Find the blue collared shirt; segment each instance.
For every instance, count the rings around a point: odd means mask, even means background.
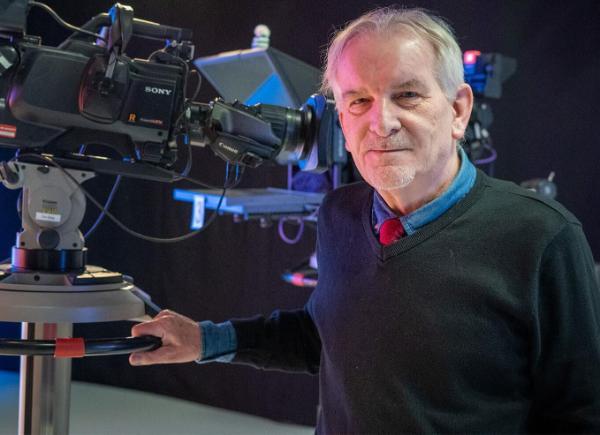
[[[461,164],[458,173],[452,182],[442,194],[430,202],[410,213],[399,218],[404,228],[406,235],[411,235],[420,228],[435,220],[468,194],[475,182],[476,176],[476,170],[463,149],[458,147]],[[386,220],[398,216],[385,202],[379,193],[375,190],[373,202],[372,221],[375,233],[378,234],[380,226]]]
[[[461,147],[457,147],[461,162],[459,170],[455,178],[445,191],[435,199],[409,214],[399,217],[407,235],[415,233],[418,229],[435,220],[468,194],[475,182],[476,176],[476,170]],[[196,362],[202,363],[214,361],[229,362],[234,358],[237,347],[237,339],[233,325],[229,321],[217,324],[210,321],[204,321],[200,323],[202,339],[202,351],[203,359]],[[376,235],[382,223],[387,219],[397,217],[396,213],[392,211],[376,190],[374,194],[372,217],[373,227]]]

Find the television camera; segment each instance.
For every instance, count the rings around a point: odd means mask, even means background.
[[[24,355],[20,366],[22,375],[20,433],[41,433],[49,427],[57,433],[67,433],[71,357],[126,353],[160,347],[160,339],[153,337],[85,340],[72,337],[72,324],[130,319],[144,316],[144,293],[126,276],[87,264],[85,242],[79,227],[85,212],[87,194],[81,184],[100,173],[166,182],[190,179],[191,146],[209,147],[217,156],[239,167],[256,167],[264,163],[295,164],[308,171],[323,171],[332,163],[334,148],[344,147],[333,102],[316,94],[298,109],[262,104],[251,106],[217,99],[209,103],[194,102],[199,86],[190,99],[187,94],[193,54],[192,31],[134,18],[132,7],[116,3],[108,13],[98,14],[80,28],[64,22],[52,9],[40,2],[24,0],[0,0],[0,147],[16,150],[14,159],[0,163],[0,180],[8,189],[22,189],[21,203],[22,230],[18,233],[10,264],[0,265],[0,321],[23,322],[22,340],[0,339],[0,354]],[[31,7],[41,7],[73,33],[56,47],[44,46],[40,37],[26,34],[27,16]],[[132,37],[165,41],[165,47],[145,59],[131,59],[125,52]],[[174,168],[180,148],[188,149],[188,165],[181,173]],[[53,403],[41,410],[40,403]]]
[[[282,164],[297,163],[303,170],[320,171],[327,169],[331,159],[329,150],[334,143],[342,143],[332,102],[321,96],[314,96],[300,109],[261,104],[247,106],[239,102],[229,103],[219,99],[208,104],[198,103],[186,97],[190,61],[194,51],[189,30],[166,26],[134,18],[132,8],[117,3],[109,13],[97,15],[57,47],[42,46],[40,37],[26,35],[25,24],[28,7],[43,5],[34,1],[19,0],[8,2],[0,18],[0,146],[18,149],[16,159],[2,165],[3,184],[10,188],[23,188],[27,205],[24,209],[24,230],[13,253],[13,270],[75,270],[84,268],[83,241],[74,234],[82,216],[82,199],[77,184],[97,173],[118,175],[169,182],[183,178],[173,168],[179,146],[208,146],[219,156],[232,164],[255,167],[267,161]],[[132,36],[167,40],[167,46],[144,60],[127,58],[125,50]],[[87,145],[102,145],[113,152],[100,155],[90,155],[80,152]],[[64,198],[55,197],[61,193],[49,185],[63,183]],[[77,212],[67,212],[63,203],[77,204]],[[58,230],[67,220],[71,237]],[[77,171],[82,172],[77,182],[68,175]],[[50,178],[62,178],[62,182],[47,183]]]

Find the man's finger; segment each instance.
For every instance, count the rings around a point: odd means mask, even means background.
[[[160,311],[154,318],[154,320],[164,317],[168,315],[172,315],[176,313],[171,310],[167,309]]]
[[[155,336],[160,338],[164,338],[166,334],[165,330],[160,321],[152,320],[147,322],[141,323],[133,326],[131,332],[134,337],[149,335]]]
[[[175,362],[170,360],[173,354],[173,350],[170,346],[166,346],[150,352],[140,352],[132,353],[129,358],[130,364],[136,366],[149,365],[153,364]]]

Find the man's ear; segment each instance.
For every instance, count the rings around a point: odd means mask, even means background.
[[[454,119],[452,125],[452,137],[456,140],[463,138],[466,129],[469,121],[473,106],[474,97],[471,87],[467,84],[463,84],[458,87],[455,99],[452,104],[454,115]]]

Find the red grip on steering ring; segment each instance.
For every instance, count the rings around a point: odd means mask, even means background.
[[[85,344],[83,338],[57,338],[55,341],[55,347],[54,358],[80,358],[85,356]]]

